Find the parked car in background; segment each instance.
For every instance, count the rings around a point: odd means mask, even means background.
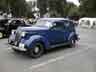
[[[7,19],[4,18],[0,19],[0,38],[7,36],[5,35],[6,33],[7,26],[6,25],[10,19]]]
[[[11,31],[17,29],[17,27],[22,26],[29,26],[30,24],[26,21],[24,19],[18,18],[12,18],[10,19],[6,19],[0,20],[0,38],[7,37],[11,34]]]
[[[44,52],[45,50],[61,46],[65,45],[69,45],[71,46],[75,45],[76,41],[78,40],[78,36],[75,29],[74,22],[67,19],[61,18],[42,18],[38,20],[36,24],[31,27],[19,27],[14,33],[13,32],[9,38],[10,42],[11,43],[9,43],[14,51],[23,51],[28,52],[31,57],[36,58],[40,57]]]
[[[96,25],[96,18],[81,18],[79,21],[79,25],[83,27],[92,28],[94,28]]]

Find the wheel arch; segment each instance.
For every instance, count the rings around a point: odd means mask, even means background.
[[[73,32],[69,35],[68,39],[69,41],[74,38],[75,41],[75,35],[77,35]]]
[[[39,35],[33,35],[35,36],[31,36],[30,39],[25,42],[25,43],[28,47],[29,48],[33,48],[35,44],[35,43],[39,42],[39,43],[43,44],[43,45],[45,49],[49,48],[50,44],[49,46],[49,40],[48,42],[47,38],[44,37]]]

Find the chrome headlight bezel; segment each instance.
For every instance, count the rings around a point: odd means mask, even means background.
[[[26,32],[21,32],[21,36],[24,37],[26,36]]]

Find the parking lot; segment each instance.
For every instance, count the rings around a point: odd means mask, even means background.
[[[77,46],[72,48],[64,47],[56,48],[49,51],[41,57],[37,59],[33,59],[27,56],[26,54],[22,53],[16,53],[12,51],[10,47],[7,43],[7,39],[1,39],[0,42],[0,61],[1,59],[0,64],[0,72],[96,72],[96,38],[95,40],[96,36],[96,29],[81,28],[79,26],[77,30],[80,35],[80,41],[75,45]]]

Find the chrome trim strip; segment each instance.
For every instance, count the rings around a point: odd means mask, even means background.
[[[11,46],[12,48],[18,50],[23,51],[27,51],[27,49],[18,47],[16,46]]]
[[[64,43],[53,45],[50,47],[53,48],[61,46],[68,45],[70,43],[66,42],[68,43]]]

